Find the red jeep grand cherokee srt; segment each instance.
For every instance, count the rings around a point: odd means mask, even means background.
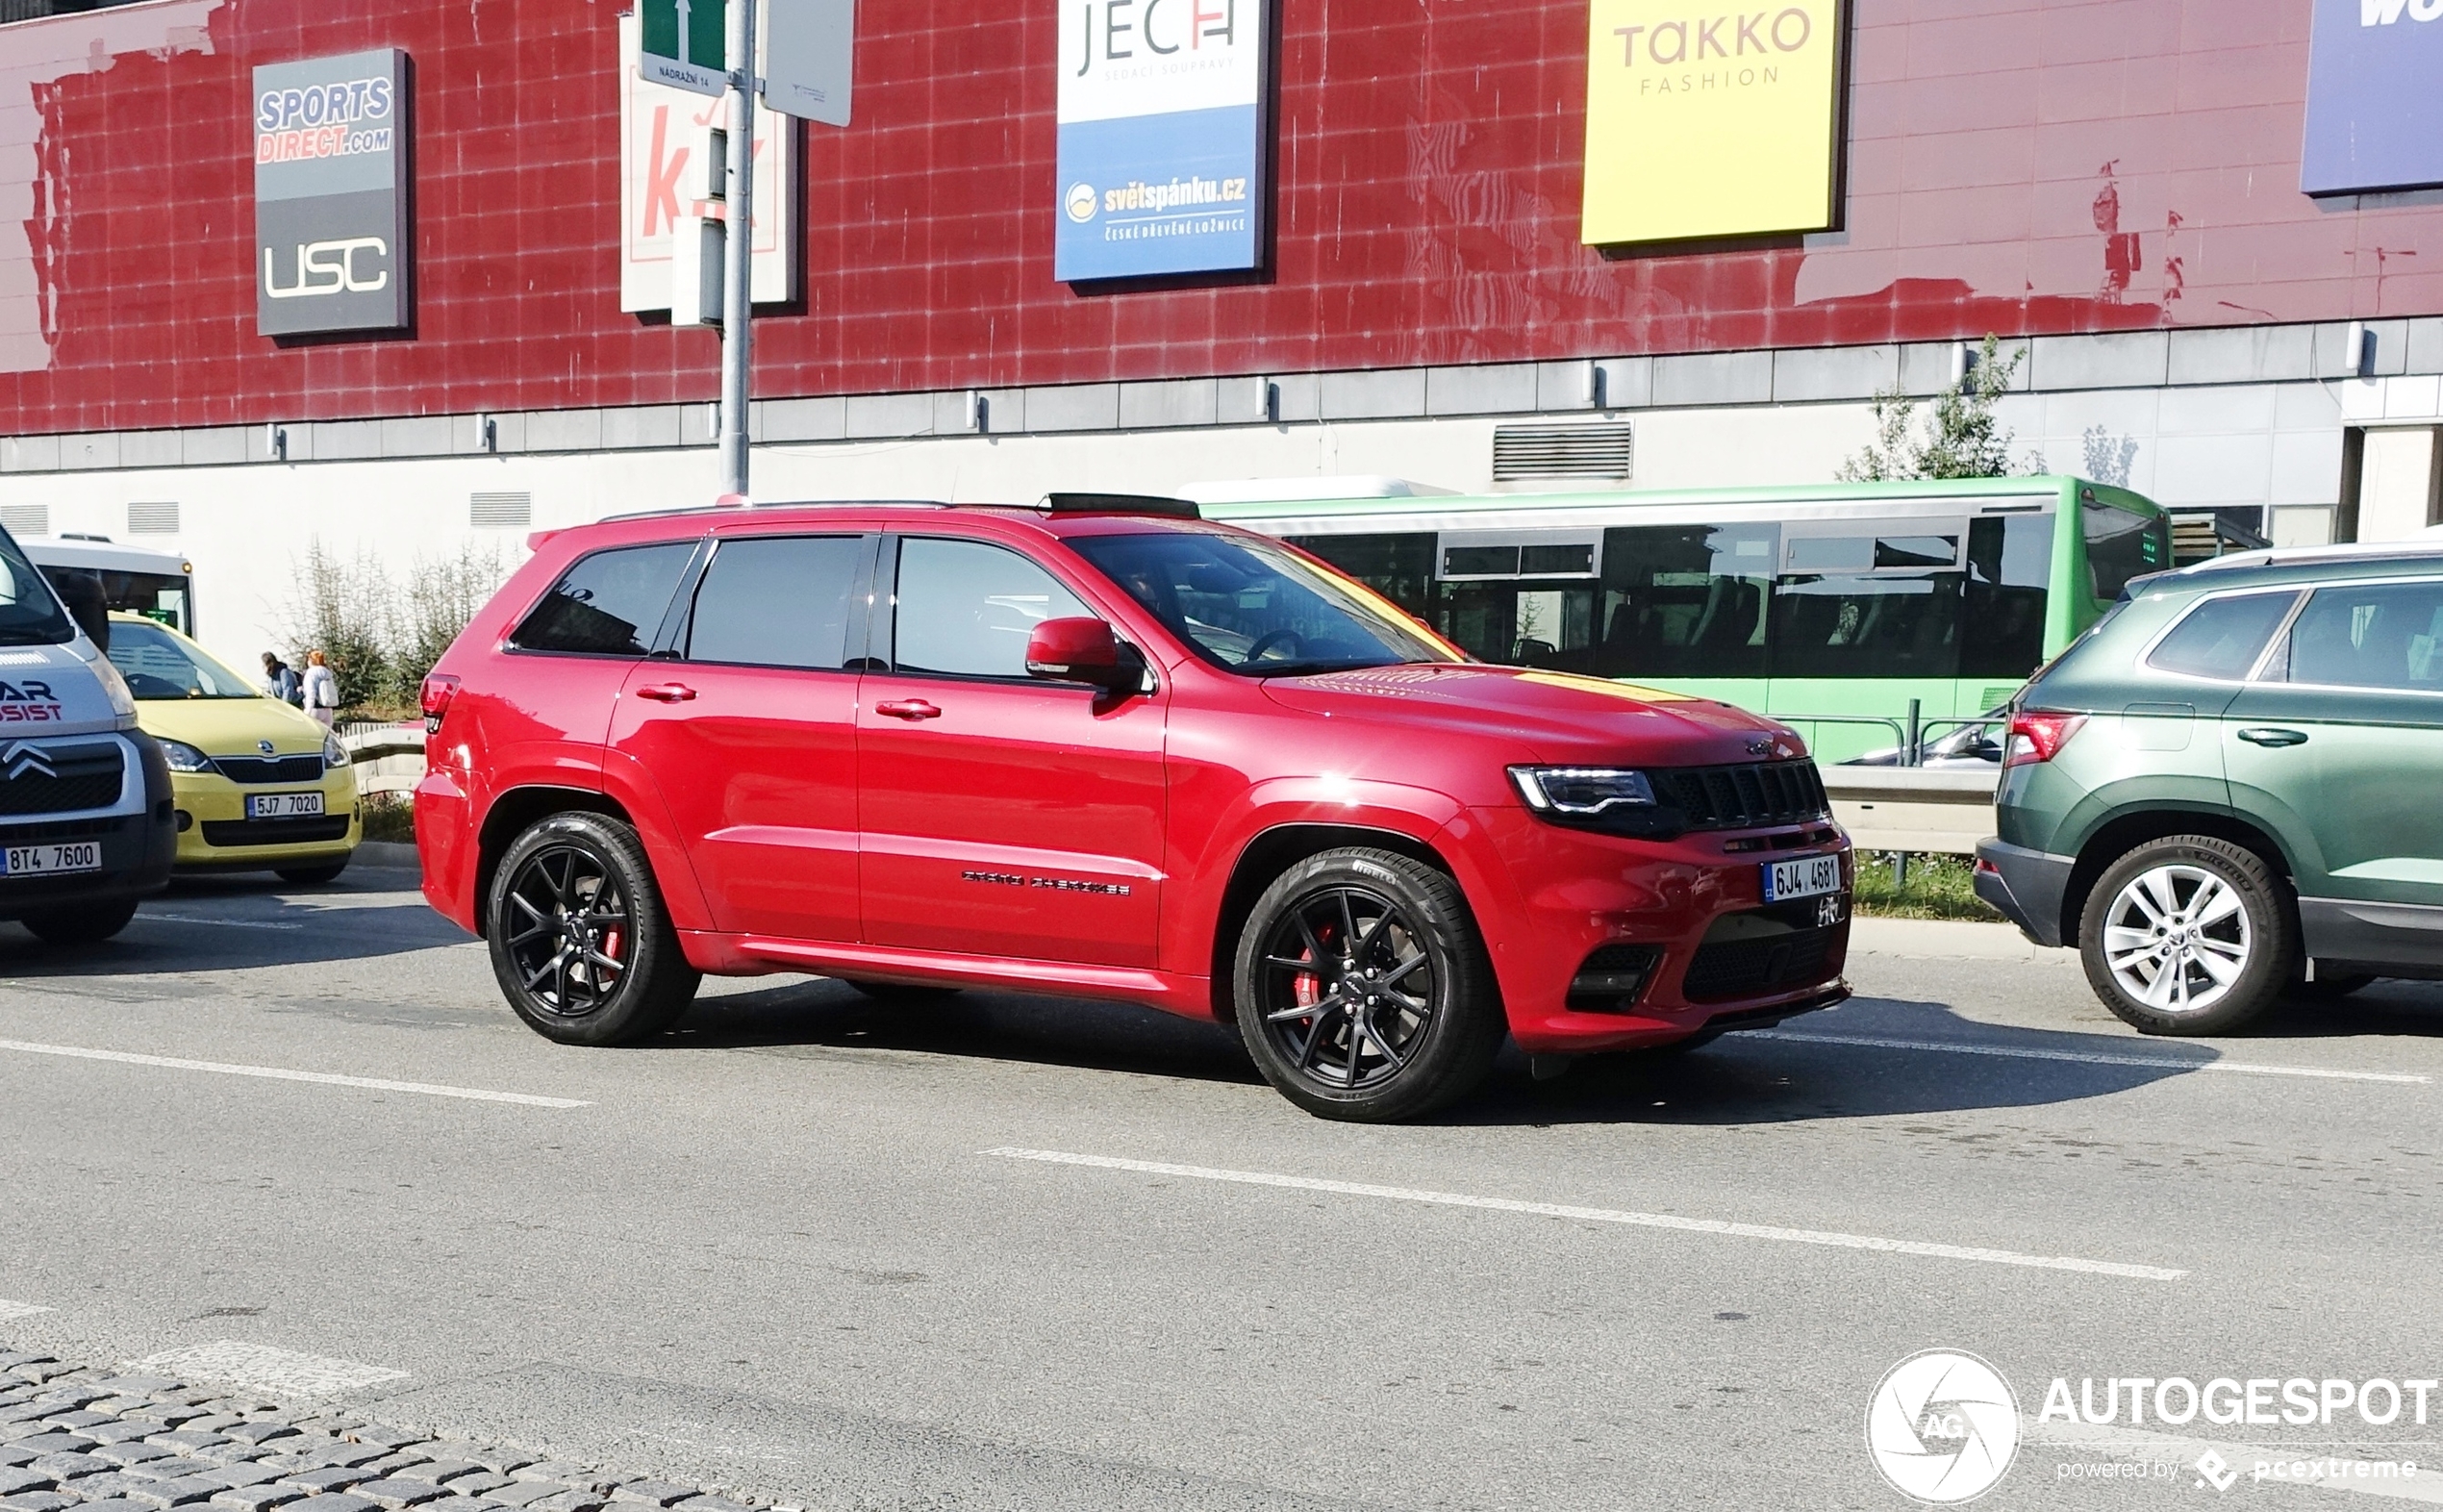
[[[1357,1121],[1409,1118],[1461,1096],[1484,1075],[1506,1031],[1531,1055],[1683,1045],[1841,1001],[1851,866],[1814,766],[1792,732],[1729,707],[1585,677],[1476,664],[1364,587],[1272,539],[1203,522],[1182,502],[1056,494],[1036,508],[832,504],[667,513],[553,533],[441,660],[424,692],[430,769],[414,803],[426,895],[442,914],[483,936],[514,1010],[552,1040],[600,1046],[650,1037],[680,1015],[704,973],[819,972],[889,1000],[966,986],[1121,999],[1234,1024],[1266,1077],[1309,1112]]]

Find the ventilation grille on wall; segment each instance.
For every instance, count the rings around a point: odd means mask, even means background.
[[[51,534],[49,508],[47,504],[0,505],[0,526],[15,537],[43,537]]]
[[[176,535],[180,530],[180,505],[175,502],[131,502],[128,506],[128,530],[131,535]]]
[[[525,491],[474,492],[470,496],[470,527],[477,529],[514,530],[530,528],[532,523],[532,494]]]
[[[1631,476],[1633,458],[1632,427],[1624,422],[1600,424],[1497,426],[1495,433],[1493,476],[1497,482],[1542,478],[1591,478],[1624,480]]]

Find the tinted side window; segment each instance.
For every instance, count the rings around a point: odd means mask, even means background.
[[[844,666],[854,587],[868,544],[866,537],[830,537],[736,539],[719,545],[696,593],[687,651],[690,660],[769,667],[837,669]]]
[[[1786,575],[1776,585],[1772,632],[1774,676],[1837,678],[1878,677],[1948,677],[1956,675],[1962,577],[1954,572],[1918,576],[1831,577]]]
[[[2244,678],[2296,600],[2296,592],[2280,592],[2211,599],[2198,606],[2166,636],[2148,659],[2148,665],[2159,670],[2233,681]]]
[[[2294,626],[2289,646],[2289,680],[2298,683],[2443,693],[2443,582],[2330,587],[2317,591]]]
[[[985,542],[935,538],[906,538],[900,544],[896,595],[894,665],[900,670],[968,676],[1024,678],[1024,650],[1034,625],[1044,619],[1088,616],[1092,613],[1046,570],[1014,551]]]
[[[2083,542],[2094,598],[2107,602],[2115,600],[2131,578],[2169,568],[2172,565],[2168,524],[2161,517],[2150,517],[2110,505],[2087,502],[2081,512]]]
[[[636,656],[647,655],[695,545],[693,541],[608,550],[592,554],[577,562],[519,626],[511,641],[517,648],[534,651]]]
[[[1595,671],[1615,677],[1764,677],[1767,671],[1767,614],[1779,538],[1777,526],[1768,525],[1624,527],[1605,531]]]
[[[2021,680],[2032,673],[2042,661],[2054,522],[2051,516],[2027,515],[1975,519],[1970,526],[1960,671],[1963,677]]]
[[[1286,538],[1290,543],[1309,552],[1367,585],[1413,616],[1424,617],[1430,610],[1436,537],[1429,532],[1344,536],[1310,536]]]

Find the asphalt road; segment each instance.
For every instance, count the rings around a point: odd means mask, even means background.
[[[0,924],[0,1343],[107,1364],[233,1339],[405,1373],[340,1399],[371,1414],[576,1459],[756,1490],[815,1508],[1899,1507],[1864,1440],[1868,1400],[1891,1366],[1929,1347],[1974,1351],[2016,1392],[2024,1439],[1989,1507],[2317,1500],[2334,1493],[2252,1478],[2265,1452],[2430,1462],[2391,1493],[2443,1492],[2443,1391],[2426,1423],[2164,1427],[2164,1471],[2140,1480],[2085,1478],[2129,1453],[2114,1428],[2038,1420],[2053,1379],[2443,1377],[2436,1240],[2443,1204],[2443,985],[2383,984],[2340,1008],[2296,1008],[2250,1037],[2203,1044],[2141,1040],[2103,1013],[2072,966],[1856,957],[1846,1008],[1654,1064],[1599,1060],[1540,1084],[1513,1060],[1482,1097],[1430,1126],[1365,1129],[1309,1120],[1263,1086],[1222,1033],[1137,1010],[975,994],[938,1007],[886,1010],[819,979],[719,982],[664,1042],[626,1052],[557,1048],[521,1028],[498,1000],[482,949],[421,907],[409,873],[362,870],[322,892],[233,880],[182,887],[107,948],[64,954]],[[2186,1468],[2204,1445],[2242,1472],[2226,1492]],[[140,1058],[319,1073],[336,1080],[273,1079]]]

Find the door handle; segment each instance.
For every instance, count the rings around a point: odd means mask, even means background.
[[[692,700],[697,697],[694,690],[682,684],[671,683],[637,689],[636,696],[663,703],[678,703]]]
[[[2267,727],[2248,727],[2236,732],[2238,740],[2265,747],[2283,747],[2304,744],[2309,739],[2305,733],[2289,729]]]
[[[942,712],[938,707],[923,699],[906,699],[880,702],[875,707],[875,713],[887,717],[911,721],[918,721],[939,718]]]

